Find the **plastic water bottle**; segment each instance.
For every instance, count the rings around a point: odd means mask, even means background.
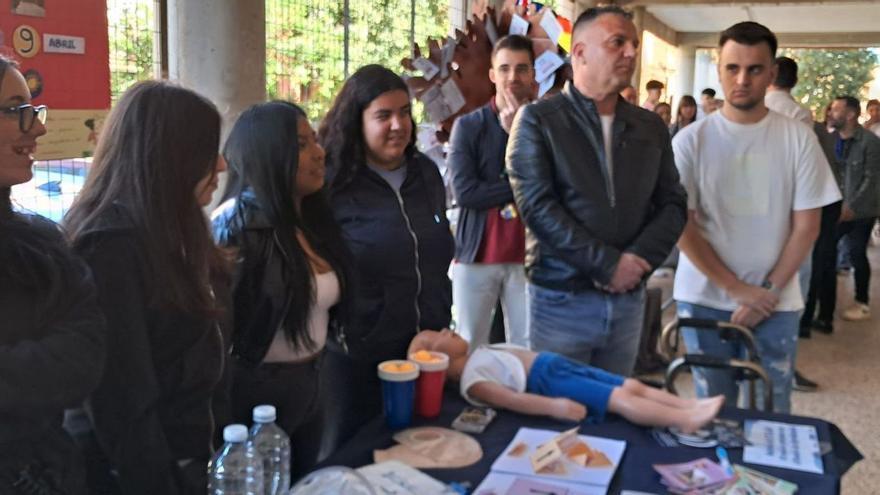
[[[248,441],[248,431],[246,425],[234,424],[225,427],[223,433],[225,443],[222,449],[216,453],[209,465],[208,495],[264,495],[263,478],[263,467],[262,460],[256,450]]]
[[[276,424],[276,410],[274,406],[268,405],[261,405],[253,408],[253,418],[254,424],[251,429],[249,441],[253,444],[263,461],[264,491],[265,495],[274,495],[287,494],[290,487],[290,473],[291,451],[290,439],[283,429]]]

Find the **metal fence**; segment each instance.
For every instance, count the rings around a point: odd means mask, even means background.
[[[346,77],[362,65],[377,63],[401,72],[400,60],[410,55],[413,40],[423,45],[428,37],[443,39],[450,31],[450,0],[266,0],[267,33],[267,93],[270,98],[286,99],[302,105],[313,121],[319,120],[327,110]]]
[[[157,73],[158,61],[157,50],[159,35],[156,22],[157,0],[107,0],[109,47],[109,61],[111,80],[111,99],[114,103],[118,96],[134,82],[153,77]],[[71,157],[70,159],[37,161],[34,165],[34,175],[30,182],[12,187],[12,198],[17,208],[39,214],[55,221],[60,221],[82,187],[91,158]]]
[[[378,63],[401,72],[400,60],[410,55],[413,40],[423,45],[428,37],[443,39],[450,31],[450,18],[462,18],[462,12],[450,7],[450,0],[266,0],[267,68],[267,97],[287,99],[301,104],[315,122],[323,116],[346,77],[363,64]],[[161,33],[159,27],[160,0],[107,0],[111,97],[113,103],[133,82],[161,76]],[[32,182],[13,187],[13,199],[19,208],[38,213],[56,221],[60,220],[82,187],[90,158],[73,158],[69,160],[36,161]]]

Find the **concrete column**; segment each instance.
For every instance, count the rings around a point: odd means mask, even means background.
[[[641,79],[641,68],[642,62],[641,49],[636,53],[635,69],[632,78],[631,83],[637,90],[639,105],[643,99]],[[637,6],[632,9],[633,17],[633,22],[636,28],[638,39],[642,40],[644,32],[645,6]]]
[[[266,53],[265,30],[265,1],[217,0],[168,0],[168,32],[169,78],[197,91],[212,100],[217,106],[224,118],[224,138],[234,120],[244,109],[257,102],[264,101],[266,96],[265,57]]]
[[[675,96],[673,115],[675,115],[679,104],[683,95],[689,95],[694,96],[694,76],[696,61],[696,47],[691,45],[682,45],[678,47],[678,66],[674,74],[674,78],[670,82],[670,86],[667,94]],[[699,102],[699,97],[695,97]]]
[[[170,79],[196,91],[213,101],[223,117],[222,142],[227,135],[238,115],[250,105],[266,100],[266,79],[265,2],[261,0],[167,0],[168,16],[168,75]],[[220,175],[219,187],[206,211],[210,212],[215,207],[225,188],[226,173]]]

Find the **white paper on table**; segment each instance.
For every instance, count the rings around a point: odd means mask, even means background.
[[[382,463],[367,465],[356,470],[367,478],[375,492],[390,495],[409,495],[413,494],[426,495],[453,495],[457,493],[443,483],[427,475],[416,469],[397,461],[387,461]]]
[[[561,490],[553,493],[563,493],[566,495],[605,495],[608,488],[595,485],[589,485],[551,480],[534,476],[524,476],[500,473],[494,472],[490,472],[472,493],[474,495],[487,495],[491,493],[498,495],[508,495],[516,482],[521,479],[530,479],[547,485],[551,485]]]
[[[824,470],[816,428],[809,425],[798,425],[772,421],[760,420],[746,420],[744,426],[745,436],[747,443],[744,448],[743,461],[747,463],[784,468],[800,471],[824,474]]]
[[[539,98],[543,97],[548,91],[552,88],[555,81],[555,73],[551,73],[547,78],[540,82],[539,86],[538,97]]]
[[[578,435],[579,439],[591,447],[604,453],[613,465],[604,467],[587,467],[579,466],[572,461],[566,459],[566,474],[560,475],[542,473],[538,474],[533,471],[529,455],[540,445],[557,436],[559,432],[555,431],[524,428],[519,429],[514,438],[492,465],[491,471],[495,472],[536,477],[545,480],[553,480],[587,484],[605,487],[609,485],[626,447],[626,442],[618,440],[582,435]],[[512,448],[522,442],[528,446],[528,453],[518,457],[514,457],[507,454]]]
[[[539,25],[547,34],[554,44],[558,44],[558,41],[563,31],[562,27],[555,15],[548,7],[547,9],[543,14]]]
[[[457,84],[451,77],[443,83],[441,87],[441,92],[446,105],[450,112],[450,115],[459,111],[467,103]]]
[[[526,36],[529,27],[529,23],[523,18],[517,14],[513,14],[510,24],[508,35],[512,35],[517,34]]]
[[[542,81],[551,75],[560,67],[564,64],[564,60],[557,54],[550,51],[544,51],[535,61],[535,73],[536,71],[535,79],[538,81]]]
[[[420,71],[421,71],[425,80],[430,80],[434,78],[440,70],[439,67],[428,59],[422,57],[418,57],[412,62],[414,67]]]

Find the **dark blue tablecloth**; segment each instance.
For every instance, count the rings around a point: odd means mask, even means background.
[[[640,427],[610,413],[603,424],[583,424],[579,432],[583,434],[627,441],[626,451],[613,479],[609,493],[614,494],[626,489],[658,493],[666,493],[659,476],[652,468],[652,464],[685,462],[705,456],[715,460],[714,449],[702,449],[683,446],[663,447],[654,440],[648,428]],[[721,417],[739,420],[748,419],[765,419],[816,426],[820,442],[828,442],[833,448],[823,457],[825,474],[821,475],[755,465],[745,465],[795,483],[799,486],[798,494],[839,494],[841,477],[862,456],[836,426],[820,419],[727,408],[722,411]],[[493,462],[503,451],[521,426],[561,431],[571,428],[571,424],[546,418],[522,415],[500,410],[498,415],[483,433],[474,435],[481,445],[484,455],[480,462],[461,469],[425,469],[426,474],[445,482],[469,482],[474,489],[488,473]],[[384,449],[393,445],[392,432],[385,426],[383,418],[379,417],[369,423],[335,453],[323,462],[321,466],[337,465],[359,467],[373,462],[372,455],[374,449]],[[448,427],[466,405],[456,391],[449,389],[445,393],[442,414],[435,420],[416,419],[412,426],[437,426]],[[728,449],[732,463],[742,463],[742,449]]]

